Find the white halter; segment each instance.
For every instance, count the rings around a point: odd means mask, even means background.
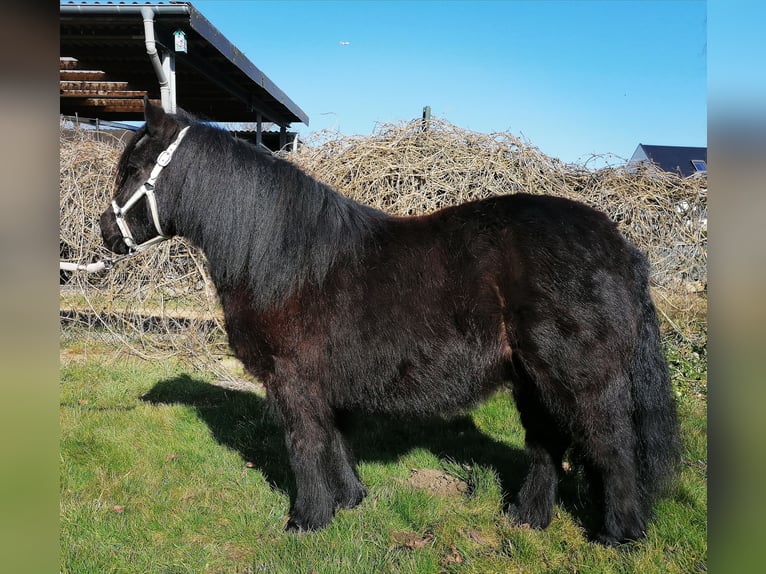
[[[155,182],[163,168],[169,164],[173,154],[189,128],[189,125],[181,130],[176,139],[159,155],[147,181],[138,188],[121,208],[114,199],[111,203],[116,218],[116,222],[122,234],[124,241],[132,253],[142,251],[151,246],[171,238],[164,233],[161,227],[154,188]],[[147,197],[154,225],[158,235],[140,244],[136,243],[129,228],[126,218],[128,212],[143,196]]]

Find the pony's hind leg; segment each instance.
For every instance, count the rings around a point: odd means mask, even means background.
[[[541,401],[534,379],[523,365],[517,363],[517,378],[513,385],[514,397],[525,431],[525,440],[527,452],[531,460],[531,464],[525,480],[510,509],[511,517],[518,523],[541,529],[547,527],[551,520],[558,491],[558,484],[563,456],[569,444],[569,439],[561,432],[560,427]]]
[[[547,527],[552,520],[553,508],[557,498],[559,477],[561,471],[563,455],[567,447],[567,440],[556,432],[554,423],[541,412],[537,412],[538,420],[534,423],[526,426],[526,448],[532,462],[524,482],[510,511],[513,519],[520,524],[527,524],[534,528],[542,529]],[[551,427],[543,429],[541,423],[547,420]]]
[[[602,523],[597,539],[604,544],[613,545],[641,538],[645,533],[646,518],[641,504],[635,451],[636,447],[636,438],[629,407],[629,398],[619,393],[620,385],[616,384],[603,392],[604,397],[592,401],[580,414],[580,432],[577,439],[578,447],[584,457],[591,492],[600,512]]]
[[[527,448],[532,460],[531,465],[522,487],[517,496],[517,501],[511,508],[511,516],[518,524],[527,524],[533,528],[544,529],[550,524],[557,495],[558,487],[558,469],[561,463],[561,458],[554,455],[551,451],[539,444],[533,445],[528,443]]]

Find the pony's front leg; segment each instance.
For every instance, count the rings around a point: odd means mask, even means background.
[[[336,411],[334,432],[327,469],[332,473],[328,480],[334,493],[336,507],[347,508],[353,508],[362,502],[367,493],[356,472],[354,459],[349,442],[344,435],[348,430],[348,413]]]
[[[296,482],[297,492],[287,525],[287,530],[317,530],[331,523],[336,507],[353,507],[361,501],[366,493],[354,471],[350,449],[336,426],[335,415],[322,394],[318,385],[304,382],[301,378],[294,376],[273,378],[268,385],[282,416],[289,458]]]
[[[282,390],[276,393],[277,401],[282,415],[289,458],[296,482],[297,493],[290,512],[290,517],[286,527],[289,530],[315,530],[323,528],[332,521],[335,508],[335,500],[327,479],[326,454],[331,443],[332,431],[329,427],[332,419],[318,401],[296,393]]]

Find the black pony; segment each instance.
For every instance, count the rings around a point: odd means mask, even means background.
[[[292,165],[187,114],[166,115],[161,108],[146,104],[146,124],[132,137],[119,162],[114,204],[100,217],[104,242],[112,251],[123,254],[156,236],[182,235],[204,251],[222,305],[230,346],[249,371],[262,381],[281,415],[297,489],[288,529],[318,529],[330,523],[337,508],[354,508],[365,496],[344,431],[344,416],[352,412],[424,415],[471,407],[504,384],[510,384],[524,426],[531,467],[512,509],[515,520],[543,529],[551,520],[563,455],[571,446],[583,462],[602,518],[598,539],[613,544],[643,536],[654,499],[673,476],[680,454],[677,415],[667,370],[661,351],[656,312],[649,293],[647,259],[619,234],[607,216],[579,203],[557,197],[517,194],[477,201],[416,217],[394,217],[347,199]],[[154,163],[169,146],[173,158],[163,169]]]

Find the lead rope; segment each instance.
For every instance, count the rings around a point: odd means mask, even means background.
[[[106,270],[109,271],[112,267],[114,263],[137,254],[136,252],[112,258],[108,257],[87,265],[75,263],[60,261],[60,271],[84,271],[88,273],[94,273]]]

